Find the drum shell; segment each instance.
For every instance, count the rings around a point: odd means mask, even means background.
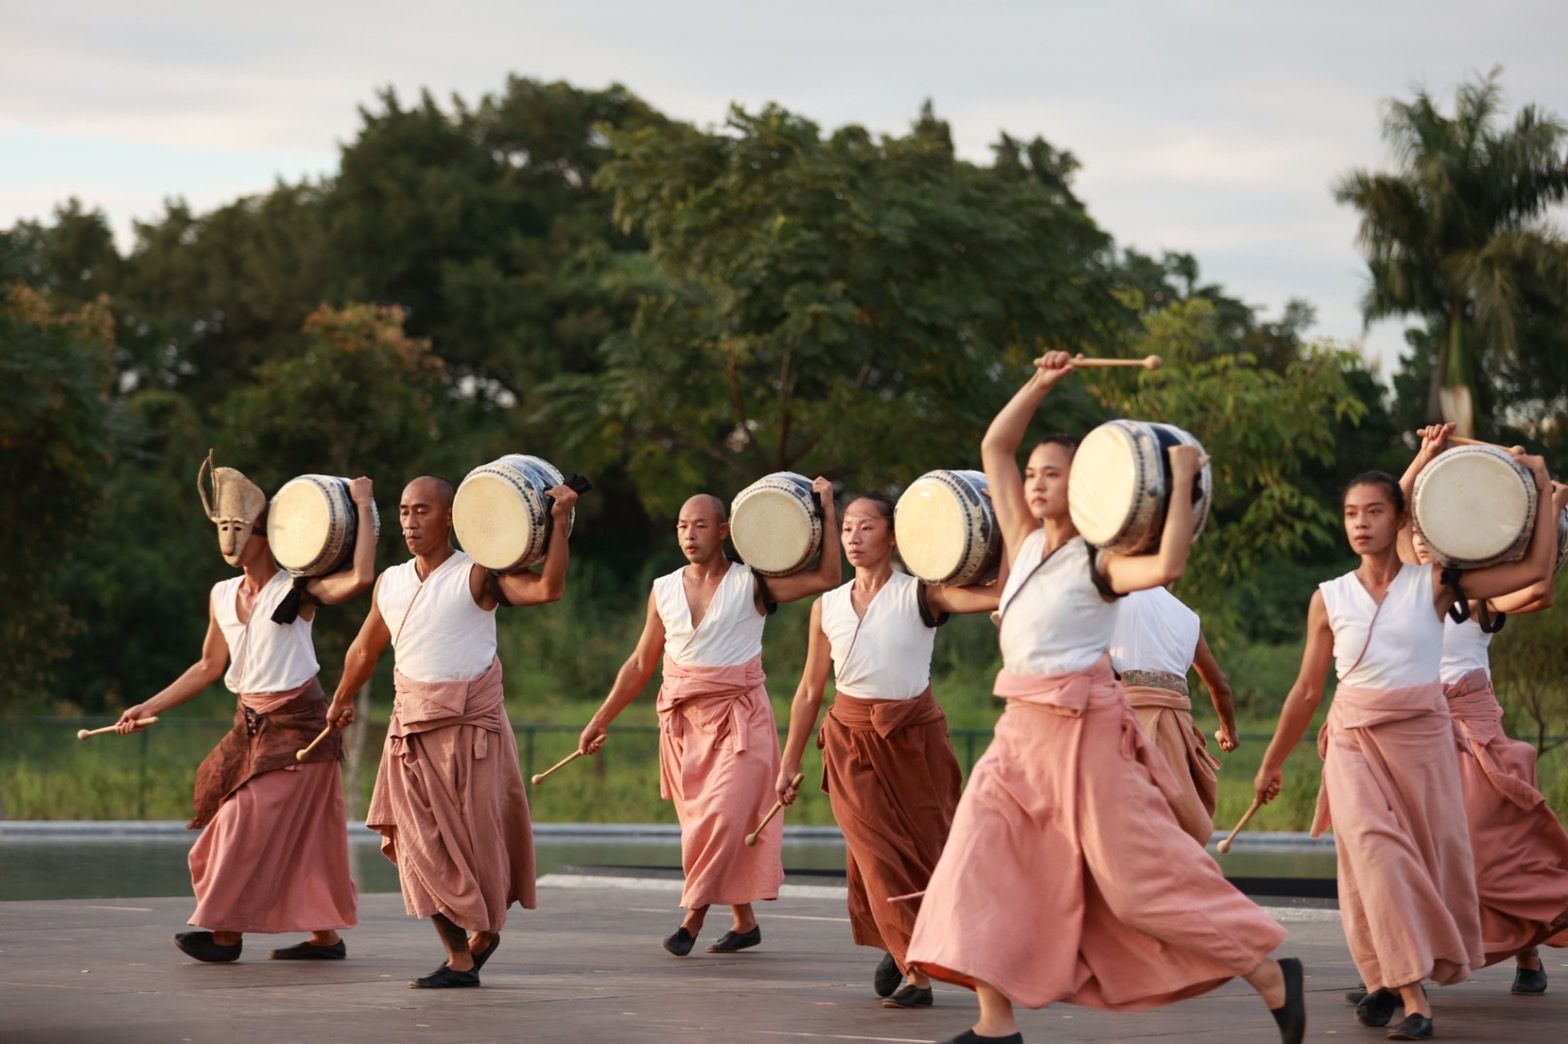
[[[1158,551],[1165,523],[1172,480],[1168,449],[1181,443],[1203,449],[1198,439],[1182,428],[1166,423],[1120,419],[1107,422],[1090,432],[1080,444],[1069,479],[1069,509],[1075,526],[1088,542],[1101,549],[1122,554],[1154,553]],[[1085,457],[1084,449],[1092,440],[1121,439],[1136,474],[1124,478],[1130,488],[1127,503],[1114,505],[1115,516],[1090,517],[1086,505],[1094,503],[1097,509],[1104,509],[1094,484],[1106,482],[1107,476],[1089,470],[1097,465]],[[1213,498],[1212,466],[1206,462],[1195,479],[1193,493],[1193,538],[1195,542],[1205,529]]]
[[[1556,561],[1556,571],[1561,572],[1565,564],[1568,564],[1568,505],[1558,515],[1558,549]]]
[[[907,488],[895,507],[894,525],[901,557],[914,575],[927,582],[941,585],[968,586],[989,581],[997,575],[1002,555],[1002,541],[993,506],[987,495],[988,482],[979,471],[938,469],[924,474]],[[956,532],[943,535],[943,539],[953,541],[959,548],[954,566],[945,569],[935,561],[948,556],[925,549],[922,544],[930,538],[923,528],[934,523],[921,517],[917,497],[924,496],[931,483],[951,494],[961,516]]]
[[[347,566],[352,558],[357,538],[358,512],[350,491],[351,481],[345,477],[305,473],[282,485],[272,499],[267,520],[269,544],[279,565],[295,577],[311,577],[329,575]],[[327,509],[326,524],[318,539],[314,533],[307,536],[311,550],[295,554],[296,535],[284,531],[291,521],[279,507],[280,500],[298,484],[305,484],[319,492]],[[373,499],[370,508],[374,534],[379,537],[379,513]]]
[[[537,456],[513,453],[498,458],[471,470],[457,489],[453,505],[453,529],[468,556],[483,567],[500,573],[528,568],[543,560],[547,553],[552,532],[551,501],[546,491],[564,482],[564,476],[553,464]],[[507,520],[485,510],[481,490],[487,486],[491,494],[505,489],[506,504],[516,506],[516,515]],[[568,524],[568,534],[576,517],[574,510]]]
[[[740,558],[756,572],[764,576],[783,576],[798,572],[820,551],[823,533],[823,517],[819,499],[812,489],[811,480],[794,472],[775,472],[760,478],[738,493],[732,502],[730,512],[731,539]],[[789,532],[782,534],[763,532],[753,514],[758,498],[776,499],[782,503],[795,505],[795,509],[786,509],[785,517]]]
[[[1416,479],[1410,505],[1412,525],[1439,564],[1464,569],[1477,569],[1520,559],[1527,552],[1539,507],[1534,476],[1508,452],[1493,446],[1467,445],[1445,450],[1424,467]],[[1450,505],[1449,513],[1463,522],[1458,525],[1468,534],[1493,534],[1490,552],[1474,547],[1461,549],[1450,542],[1454,525],[1441,516],[1440,502]],[[1474,468],[1483,461],[1494,462],[1478,474]],[[1503,515],[1510,507],[1517,507],[1514,519]]]

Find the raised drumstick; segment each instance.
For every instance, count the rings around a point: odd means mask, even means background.
[[[537,785],[553,773],[583,755],[583,751],[579,749],[573,752],[543,772],[532,775],[531,780],[532,784]]]
[[[310,754],[333,730],[333,726],[329,723],[315,739],[310,742],[306,747],[296,751],[296,762],[303,762]]]
[[[1502,450],[1517,455],[1525,454],[1525,449],[1522,445],[1504,446],[1500,444],[1450,434],[1445,441],[1456,445],[1473,446],[1485,446]],[[1419,437],[1423,435],[1424,429],[1417,429],[1414,433]]]
[[[91,730],[79,729],[76,734],[77,740],[84,740],[92,736],[117,731],[117,725],[111,725]],[[156,715],[146,718],[135,719],[134,724],[138,730],[156,723],[159,719]]]
[[[1140,367],[1150,370],[1159,369],[1163,363],[1160,356],[1150,355],[1140,359],[1089,357],[1078,355],[1072,359],[1074,367]]]
[[[744,841],[747,846],[755,846],[762,831],[776,814],[783,808],[783,800],[777,800],[758,825],[755,830],[745,836]],[[798,786],[803,780],[803,773],[796,772],[790,782],[791,786]]]
[[[1249,808],[1226,838],[1219,842],[1217,849],[1220,854],[1228,853],[1235,838],[1245,827],[1262,806],[1263,802],[1261,796],[1255,796]]]

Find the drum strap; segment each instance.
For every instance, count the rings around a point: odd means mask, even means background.
[[[1450,565],[1443,568],[1440,577],[1443,584],[1452,588],[1455,594],[1455,601],[1449,610],[1449,614],[1455,623],[1463,624],[1469,617],[1470,612],[1467,598],[1462,590],[1461,581],[1462,572],[1458,567]]]
[[[753,570],[756,594],[763,607],[765,615],[773,615],[776,611],[779,604],[772,594],[763,575]]]
[[[272,622],[282,625],[291,624],[296,620],[303,605],[303,598],[311,597],[307,589],[310,577],[300,576],[293,579],[291,589],[279,603],[271,615]]]
[[[485,589],[498,604],[503,607],[512,607],[514,603],[509,600],[501,586],[498,572],[494,570],[487,570],[485,576]]]
[[[1122,593],[1116,592],[1111,586],[1109,581],[1098,568],[1098,559],[1099,549],[1091,547],[1088,558],[1091,581],[1103,599],[1108,602],[1113,602],[1126,596]]]
[[[951,618],[947,612],[937,613],[929,603],[929,589],[931,585],[921,581],[917,588],[917,607],[921,621],[926,627],[934,629],[943,625]]]

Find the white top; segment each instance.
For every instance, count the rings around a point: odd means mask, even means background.
[[[280,568],[258,593],[247,626],[238,619],[236,599],[244,574],[219,582],[213,586],[210,597],[213,616],[224,636],[229,650],[230,664],[224,678],[225,686],[234,693],[273,693],[286,692],[304,685],[320,671],[313,645],[311,619],[299,617],[289,624],[275,624],[270,618],[278,603],[291,591],[292,577]]]
[[[1457,624],[1449,617],[1444,618],[1440,675],[1443,685],[1452,684],[1470,672],[1477,669],[1489,672],[1489,648],[1493,635],[1482,630],[1473,614],[1463,624]]]
[[[484,674],[495,658],[497,649],[495,611],[483,609],[475,602],[469,585],[473,560],[461,551],[456,551],[421,582],[413,559],[383,572],[376,595],[377,605],[391,634],[397,670],[410,679],[423,682],[468,681]]]
[[[694,629],[683,582],[684,567],[655,580],[653,586],[654,600],[666,632],[665,650],[676,664],[683,666],[727,666],[743,664],[761,655],[765,616],[756,609],[754,574],[749,566],[732,562],[713,596],[698,626]]]
[[[1012,672],[1050,676],[1089,668],[1106,652],[1114,631],[1120,600],[1107,601],[1092,582],[1088,544],[1079,536],[1064,543],[1037,569],[1044,547],[1044,528],[1031,532],[1016,554],[1001,600],[1002,614],[999,637],[1004,666]]]
[[[1341,685],[1379,689],[1400,688],[1437,682],[1442,655],[1443,625],[1434,608],[1432,566],[1406,563],[1390,585],[1380,607],[1353,572],[1320,584],[1334,637],[1335,669]]]
[[[865,609],[864,617],[856,616],[852,600],[853,580],[821,596],[821,624],[830,646],[837,689],[856,697],[901,701],[919,696],[930,686],[930,667],[936,631],[922,620],[918,603],[920,583],[914,576],[895,570]]]
[[[1200,617],[1162,586],[1128,593],[1122,600],[1109,650],[1113,665],[1118,672],[1133,670],[1158,671],[1185,677],[1194,659],[1201,632]]]

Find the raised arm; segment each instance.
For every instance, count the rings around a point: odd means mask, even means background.
[[[1557,514],[1554,510],[1553,487],[1542,456],[1522,455],[1515,459],[1531,471],[1537,486],[1537,512],[1531,541],[1524,558],[1481,569],[1463,571],[1462,584],[1465,596],[1476,599],[1493,599],[1552,581],[1557,548]],[[1441,584],[1440,571],[1433,570],[1438,612],[1446,612],[1453,601],[1453,588]]]
[[[946,614],[960,614],[989,612],[999,608],[1000,597],[1006,574],[1005,570],[990,584],[960,587],[930,584],[924,585],[925,596],[929,607],[936,612]]]
[[[1017,460],[1017,453],[1033,417],[1050,389],[1074,370],[1072,358],[1067,352],[1052,351],[1035,361],[1035,368],[1023,385],[995,417],[984,435],[981,446],[981,458],[1003,539],[1006,558],[1011,561],[1024,540],[1038,525],[1028,510]]]
[[[371,479],[360,475],[350,483],[350,494],[357,513],[357,529],[350,569],[323,577],[311,578],[306,587],[307,593],[322,605],[340,604],[356,596],[372,586],[375,580],[376,535],[373,514],[373,487]]]
[[[559,485],[546,492],[553,502],[551,513],[552,532],[542,567],[538,572],[524,570],[513,573],[495,574],[496,581],[510,606],[538,605],[556,601],[564,595],[569,557],[569,530],[573,509],[579,494],[569,486]],[[488,610],[499,605],[485,582],[485,575],[481,568],[475,566],[483,596],[475,598],[480,606]]]
[[[1113,590],[1120,594],[1167,585],[1179,578],[1184,570],[1193,540],[1194,519],[1192,490],[1206,458],[1197,447],[1183,444],[1169,447],[1167,451],[1171,465],[1172,487],[1158,551],[1152,554],[1131,555],[1103,554],[1098,557],[1099,565]]]
[[[341,728],[352,724],[355,716],[353,702],[355,695],[370,679],[381,654],[391,641],[392,636],[380,612],[377,599],[373,596],[369,612],[359,632],[345,654],[344,668],[327,713],[328,723]]]
[[[1255,792],[1264,803],[1274,800],[1283,788],[1283,765],[1306,731],[1321,702],[1323,690],[1333,659],[1333,636],[1322,591],[1314,591],[1309,606],[1306,643],[1299,673],[1283,704],[1275,733],[1267,749],[1255,779]]]
[[[1233,694],[1227,678],[1218,664],[1201,630],[1193,661],[1197,674],[1209,692],[1211,702],[1220,721],[1220,728],[1217,740],[1222,751],[1229,752],[1235,750],[1239,744],[1236,728]]]
[[[1422,442],[1415,456],[1400,478],[1399,483],[1407,508],[1407,520],[1398,533],[1398,553],[1401,560],[1412,563],[1418,561],[1413,544],[1414,522],[1413,506],[1415,481],[1426,465],[1446,448],[1447,439],[1456,425],[1451,422],[1442,424],[1430,425],[1421,429]]]
[[[817,496],[823,512],[823,532],[821,549],[815,569],[766,580],[768,591],[776,603],[789,602],[819,594],[837,587],[842,581],[841,535],[833,499],[832,483],[821,475],[813,480],[813,491]]]
[[[664,649],[666,633],[654,595],[650,592],[644,628],[632,653],[620,668],[609,693],[580,735],[578,751],[594,755],[603,747],[608,727],[645,687],[656,669]]]
[[[227,644],[214,618],[209,599],[209,623],[203,642],[200,658],[189,667],[172,683],[149,699],[126,709],[116,723],[116,731],[122,735],[137,731],[136,720],[156,716],[193,698],[221,678],[228,659]]]
[[[788,734],[784,747],[776,789],[780,800],[786,805],[794,804],[799,792],[799,786],[793,783],[793,777],[799,770],[805,748],[818,719],[831,665],[830,645],[822,625],[822,605],[820,599],[811,607],[807,655],[801,678],[791,704]]]
[[[1556,572],[1554,561],[1548,575],[1534,584],[1506,595],[1490,598],[1486,604],[1494,612],[1519,615],[1551,609],[1555,602]],[[1568,502],[1568,485],[1553,481],[1552,515],[1554,519],[1559,518]]]

